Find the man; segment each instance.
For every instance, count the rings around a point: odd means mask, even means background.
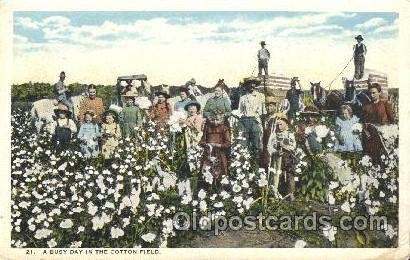
[[[175,103],[174,106],[174,111],[185,111],[185,106],[192,101],[191,100],[188,96],[189,95],[189,91],[187,88],[183,87],[182,86],[179,90],[180,96],[180,100]]]
[[[82,116],[86,111],[91,111],[94,113],[95,117],[95,122],[97,123],[101,123],[101,116],[104,111],[104,107],[103,103],[102,98],[96,96],[96,86],[92,84],[91,83],[88,87],[88,97],[84,98],[80,104],[79,107],[78,120],[83,123],[84,119]]]
[[[298,112],[302,109],[301,105],[302,103],[300,99],[301,99],[302,91],[301,85],[299,80],[298,77],[293,77],[290,84],[292,88],[288,90],[286,94],[286,98],[289,104],[289,108],[287,112],[288,119],[292,121],[295,117],[296,116],[296,112]],[[298,88],[296,88],[296,85],[298,85]]]
[[[189,90],[188,95],[191,100],[196,100],[195,96],[201,96],[202,94],[202,93],[196,84],[196,80],[193,78],[187,82],[185,83],[185,87]]]
[[[262,132],[260,119],[264,111],[264,95],[256,91],[257,84],[261,82],[254,80],[250,80],[244,83],[247,89],[247,94],[240,97],[239,108],[241,115],[239,122],[239,130],[242,134],[245,139],[243,145],[248,146],[252,150],[259,152],[262,147],[261,140],[261,136]]]
[[[357,45],[356,43],[353,47],[354,54],[353,52],[354,57],[354,61],[355,71],[354,78],[357,79],[361,79],[363,76],[364,70],[365,56],[367,52],[367,50],[366,46],[362,43],[364,39],[363,39],[362,35],[359,35],[354,38],[357,40]]]
[[[260,42],[261,48],[258,52],[258,56],[257,54],[258,60],[258,65],[259,71],[258,75],[259,77],[262,76],[262,68],[264,71],[266,77],[268,74],[268,62],[270,58],[270,54],[268,50],[265,47],[266,44],[264,40]]]
[[[59,80],[54,86],[54,91],[55,95],[58,104],[60,102],[67,106],[70,112],[72,113],[74,112],[73,108],[73,104],[71,98],[71,94],[70,92],[65,85],[64,82],[66,76],[64,71],[62,71],[59,76]]]
[[[225,118],[225,119],[230,115],[231,111],[231,105],[229,100],[227,97],[223,96],[223,92],[222,87],[218,86],[214,88],[214,97],[209,98],[206,103],[203,112],[204,117],[208,120],[218,112],[222,112],[224,114]]]
[[[270,160],[269,155],[267,148],[268,141],[272,132],[274,131],[275,120],[275,116],[280,112],[279,107],[280,102],[280,98],[275,96],[267,96],[265,99],[266,114],[261,115],[261,122],[263,127],[262,148],[263,153],[262,154],[262,166],[264,167],[268,167],[269,165]]]

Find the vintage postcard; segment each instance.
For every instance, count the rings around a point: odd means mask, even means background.
[[[2,61],[5,65],[3,115],[11,125],[5,124],[2,142],[4,156],[2,225],[3,229],[1,256],[6,259],[91,258],[241,258],[300,257],[308,259],[324,253],[328,257],[404,259],[409,256],[408,177],[406,166],[406,138],[408,108],[406,99],[409,63],[408,2],[403,1],[395,6],[384,1],[375,6],[343,8],[323,3],[323,8],[310,5],[295,9],[291,6],[269,7],[264,1],[254,5],[245,1],[237,8],[210,4],[210,8],[176,5],[172,10],[160,5],[135,6],[122,3],[117,8],[108,3],[99,8],[82,5],[41,5],[34,7],[24,1],[15,3],[0,2],[4,25],[2,36]]]

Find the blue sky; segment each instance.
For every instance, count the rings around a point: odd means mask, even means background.
[[[399,17],[397,13],[327,12],[157,12],[14,12],[14,57],[16,68],[13,78],[15,82],[24,82],[30,80],[53,81],[59,70],[69,71],[71,75],[67,80],[101,83],[111,83],[118,74],[148,73],[155,83],[180,84],[194,76],[201,85],[209,85],[219,78],[225,78],[227,83],[236,84],[243,77],[249,76],[256,62],[255,58],[260,40],[265,40],[272,56],[270,63],[275,73],[298,75],[307,81],[319,79],[325,82],[330,81],[350,57],[355,36],[362,33],[369,51],[367,62],[370,68],[390,73],[396,71],[395,64],[386,61],[392,60],[392,49],[396,50]],[[351,66],[344,76],[348,77],[351,73]],[[48,66],[43,66],[46,59]]]
[[[199,40],[220,41],[234,40],[224,35],[226,33],[244,30],[239,26],[235,26],[234,20],[243,20],[250,23],[261,22],[268,22],[276,18],[295,18],[304,15],[313,15],[322,13],[306,12],[14,12],[14,31],[16,35],[23,36],[29,39],[30,42],[42,43],[47,41],[44,36],[44,32],[40,29],[27,28],[20,22],[22,18],[29,18],[34,22],[41,23],[45,18],[55,16],[68,18],[72,27],[89,26],[97,26],[109,21],[119,24],[130,24],[139,21],[144,21],[160,18],[164,18],[169,25],[191,25],[205,23],[216,23],[221,25],[215,30],[216,34],[209,37],[200,37]],[[343,17],[337,16],[328,18],[323,25],[334,25],[340,27],[336,30],[324,29],[308,35],[311,37],[324,32],[330,34],[336,34],[341,30],[351,30],[371,19],[377,18],[381,21],[383,26],[391,26],[398,17],[397,13],[344,13],[351,17]],[[373,32],[379,26],[373,26],[368,28],[363,28],[359,31],[370,38],[391,38],[397,36],[397,30],[391,30],[378,34]],[[285,27],[280,27],[276,30],[272,30],[272,33],[279,33],[287,28]],[[106,39],[114,40],[121,35],[111,35],[110,39],[107,35]],[[307,35],[298,34],[299,37]]]

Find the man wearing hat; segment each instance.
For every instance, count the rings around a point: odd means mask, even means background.
[[[142,117],[141,112],[139,107],[135,105],[135,98],[137,95],[133,91],[129,91],[124,95],[123,96],[125,100],[125,105],[121,111],[119,115],[119,120],[123,130],[123,133],[126,138],[135,137],[135,127],[143,125],[142,124]]]
[[[57,102],[61,102],[62,103],[68,107],[69,111],[74,112],[73,103],[71,97],[71,93],[65,85],[64,83],[66,76],[64,71],[62,71],[59,76],[59,80],[54,86],[54,91]]]
[[[202,93],[196,84],[196,80],[193,78],[187,82],[185,83],[185,87],[188,89],[189,93],[189,98],[193,100],[195,100],[195,97],[198,96],[202,95]]]
[[[86,111],[91,111],[94,113],[95,117],[94,119],[96,123],[101,123],[101,115],[104,111],[104,107],[102,98],[96,96],[97,92],[96,91],[96,86],[92,84],[91,83],[88,87],[88,97],[84,98],[81,102],[79,106],[78,121],[83,122],[84,122],[84,118],[83,116]]]
[[[65,104],[60,102],[57,109],[53,110],[57,118],[51,125],[51,131],[53,135],[52,139],[52,143],[56,146],[57,150],[63,150],[66,145],[68,145],[74,133],[77,132],[77,128],[74,122],[71,118],[72,113],[69,109]]]
[[[184,111],[185,106],[190,102],[191,102],[191,100],[188,96],[189,94],[189,92],[188,88],[184,87],[182,87],[179,89],[180,99],[174,105],[174,111]]]
[[[259,77],[262,76],[262,68],[264,71],[266,77],[268,74],[268,62],[270,58],[270,54],[268,50],[265,47],[266,44],[264,40],[260,42],[261,48],[258,52],[258,56],[257,54],[258,60],[258,65],[259,71],[258,75]]]
[[[301,101],[301,95],[303,94],[300,82],[298,78],[299,77],[293,77],[291,80],[291,84],[290,82],[291,88],[287,91],[286,96],[286,98],[289,104],[289,108],[287,112],[287,115],[290,120],[292,120],[295,118],[296,112],[298,112],[303,109],[303,104]],[[296,88],[296,85],[298,85],[298,88]]]
[[[357,40],[357,45],[356,43],[353,47],[353,53],[355,69],[354,78],[357,79],[361,79],[363,76],[364,70],[365,56],[367,52],[367,48],[366,47],[363,43],[363,39],[362,35],[359,35],[354,38]]]
[[[244,83],[248,93],[240,97],[239,106],[239,110],[241,114],[241,117],[239,121],[239,130],[242,134],[245,139],[242,145],[245,145],[256,151],[260,151],[262,147],[261,142],[261,137],[262,133],[260,120],[262,115],[264,111],[264,104],[265,100],[264,95],[256,91],[256,88],[260,81],[254,80],[249,80]]]
[[[279,111],[279,105],[281,102],[281,98],[277,96],[266,96],[265,100],[266,114],[261,115],[261,120],[263,128],[262,145],[262,163],[263,167],[268,167],[270,162],[269,155],[267,149],[267,147],[268,141],[273,130],[275,125],[275,117]]]

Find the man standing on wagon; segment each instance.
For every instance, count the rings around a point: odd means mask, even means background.
[[[353,48],[354,54],[353,53],[355,70],[354,78],[356,79],[360,79],[363,77],[364,71],[365,56],[367,52],[367,50],[366,46],[362,43],[364,39],[363,39],[362,35],[359,35],[354,38],[357,40],[357,44],[355,44]]]
[[[268,63],[270,58],[270,54],[268,50],[265,47],[266,44],[264,40],[260,42],[261,48],[258,52],[258,56],[257,54],[258,60],[258,66],[259,70],[258,77],[261,77],[262,75],[262,71],[263,69],[266,77],[268,74]]]

